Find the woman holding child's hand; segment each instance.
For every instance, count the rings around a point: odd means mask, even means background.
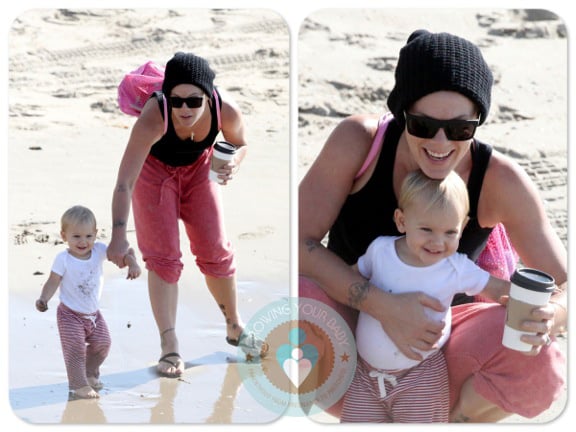
[[[239,108],[229,95],[220,92],[214,85],[215,74],[205,59],[190,53],[177,52],[167,63],[161,93],[157,93],[147,101],[133,128],[119,168],[117,181],[112,201],[113,230],[107,258],[122,268],[124,264],[121,258],[129,246],[126,236],[127,220],[132,206],[138,244],[148,271],[149,296],[160,339],[161,352],[157,368],[159,374],[170,377],[178,377],[184,372],[184,362],[180,355],[175,326],[178,301],[178,283],[183,267],[179,233],[179,220],[183,222],[193,255],[211,293],[221,310],[226,326],[226,342],[260,354],[259,340],[244,333],[236,301],[236,264],[233,250],[225,232],[219,184],[208,179],[214,142],[221,130],[225,140],[237,147],[234,161],[219,173],[224,185],[232,179],[231,172],[242,160],[246,151],[243,119]],[[164,133],[163,108],[167,108],[168,126]]]

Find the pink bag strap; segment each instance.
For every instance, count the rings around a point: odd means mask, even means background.
[[[168,127],[168,118],[167,101],[165,96],[163,92],[162,94],[163,101],[164,121],[164,131],[163,135],[165,135],[167,131]]]
[[[380,117],[378,124],[377,132],[372,143],[370,150],[362,166],[359,171],[355,176],[355,180],[362,176],[367,169],[373,161],[375,157],[378,153],[382,145],[383,141],[384,134],[387,128],[389,123],[392,121],[393,117],[392,113],[388,112]]]
[[[214,88],[213,93],[216,105],[216,109],[218,122],[218,130],[221,130],[221,110],[219,98],[217,91]]]

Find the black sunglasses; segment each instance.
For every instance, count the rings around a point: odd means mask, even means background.
[[[171,106],[174,108],[182,108],[184,102],[188,108],[197,108],[201,107],[204,99],[203,97],[194,96],[185,98],[183,98],[176,96],[171,96],[170,99]]]
[[[468,140],[474,137],[475,131],[480,121],[480,117],[475,120],[463,120],[459,119],[445,120],[440,120],[422,116],[418,116],[404,112],[406,120],[406,126],[409,133],[417,137],[428,139],[433,138],[437,133],[440,128],[442,128],[448,140],[455,141],[463,141]]]

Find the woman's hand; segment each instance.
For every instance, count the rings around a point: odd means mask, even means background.
[[[219,182],[221,185],[225,185],[233,179],[239,168],[234,159],[226,164],[221,167],[217,172],[218,178],[221,181]]]
[[[112,236],[112,239],[110,243],[107,248],[107,259],[115,264],[120,268],[124,268],[126,266],[125,259],[124,259],[129,249],[129,244],[125,237],[121,238]]]
[[[531,313],[532,320],[527,320],[522,323],[522,330],[537,334],[533,335],[526,334],[521,336],[521,340],[526,343],[533,345],[532,351],[527,352],[528,355],[537,355],[545,345],[549,345],[552,341],[551,334],[554,324],[555,307],[550,302],[546,305],[541,307],[534,308]]]
[[[422,360],[422,355],[415,350],[427,351],[437,348],[437,343],[441,336],[446,322],[431,319],[428,309],[442,313],[445,309],[440,301],[421,292],[399,294],[388,294],[385,300],[386,307],[379,309],[384,312],[374,317],[380,321],[386,332],[403,354],[412,360]]]

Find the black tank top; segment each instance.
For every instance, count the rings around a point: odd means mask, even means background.
[[[207,136],[204,140],[197,142],[189,138],[182,141],[177,135],[169,112],[168,126],[166,134],[151,147],[150,154],[169,166],[183,166],[193,164],[200,156],[203,152],[213,144],[219,132],[217,110],[222,107],[216,107],[215,99],[212,95],[211,104],[211,123],[210,130]],[[157,99],[162,116],[164,116],[163,98],[161,92],[155,92],[153,96]],[[218,93],[218,100],[221,105],[221,99]]]
[[[388,126],[376,167],[371,177],[361,190],[348,196],[329,233],[328,248],[334,252],[349,264],[354,264],[366,251],[370,243],[378,236],[400,235],[393,220],[393,214],[398,205],[393,186],[393,171],[396,152],[401,132],[396,122],[392,121]],[[465,254],[471,259],[475,261],[485,246],[492,228],[480,228],[477,217],[478,202],[485,173],[492,151],[492,146],[474,140],[471,146],[472,169],[467,186],[470,200],[470,219],[463,232],[458,251]],[[471,298],[464,295],[458,295],[452,304],[470,301]]]

